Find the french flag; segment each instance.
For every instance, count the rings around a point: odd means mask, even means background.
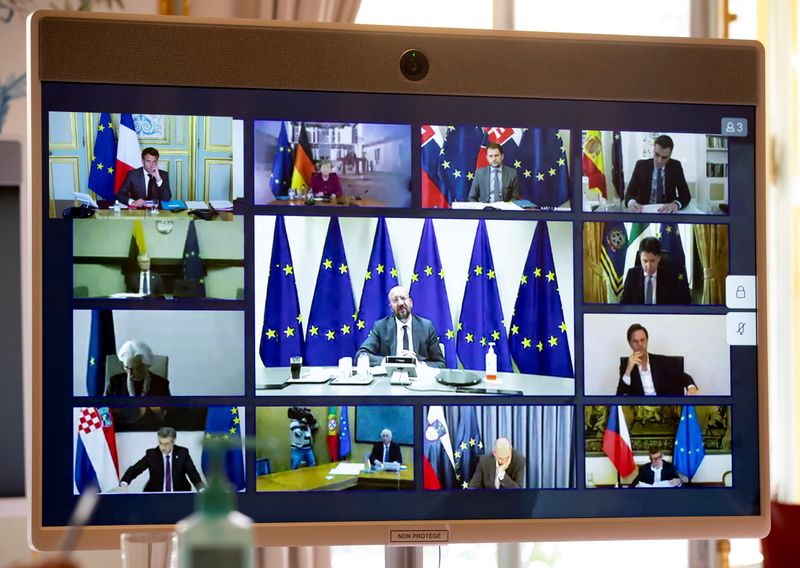
[[[439,163],[441,151],[444,145],[444,137],[437,127],[430,125],[421,125],[421,171],[422,207],[427,208],[449,208],[449,202],[445,193],[439,174]]]
[[[114,189],[115,194],[118,192],[126,177],[128,172],[141,166],[141,151],[131,113],[123,113],[120,117],[120,123],[118,135]]]
[[[609,415],[605,431],[603,437],[603,450],[619,473],[623,477],[630,475],[636,468],[629,434],[622,408],[622,406],[614,405],[609,408]]]
[[[74,416],[78,431],[78,435],[75,459],[75,484],[78,492],[82,493],[88,485],[96,485],[102,493],[119,487],[119,470],[114,428],[112,417],[107,407],[95,408],[74,408]]]
[[[455,463],[451,439],[446,420],[443,406],[433,406],[429,408],[424,426],[423,484],[424,489],[450,489],[456,487]]]

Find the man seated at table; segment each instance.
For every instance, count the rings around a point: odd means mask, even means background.
[[[470,188],[468,200],[472,202],[492,203],[502,201],[514,201],[519,199],[520,192],[517,172],[513,167],[503,166],[504,153],[501,145],[495,142],[487,144],[485,152],[489,165],[476,169]]]
[[[507,438],[497,438],[491,455],[484,454],[480,456],[476,469],[469,483],[469,489],[517,489],[524,487],[524,478],[525,460],[524,456],[514,451],[510,442]]]
[[[662,254],[660,241],[654,237],[648,237],[641,240],[639,248],[639,263],[627,271],[622,294],[619,304],[691,304],[691,299],[688,283],[680,278],[666,262],[662,262]]]
[[[629,211],[636,212],[641,212],[645,204],[663,204],[658,208],[657,213],[673,213],[686,207],[691,199],[690,191],[686,181],[681,163],[677,159],[670,159],[674,148],[673,139],[666,135],[660,135],[654,140],[653,159],[643,159],[636,162],[634,169],[625,194],[624,201]]]
[[[205,486],[193,462],[188,449],[175,444],[177,434],[174,428],[168,427],[162,427],[157,431],[158,447],[146,450],[145,456],[128,468],[121,479],[120,486],[125,488],[137,477],[147,469],[149,478],[144,488],[144,492],[159,492],[190,491],[192,484],[199,491]]]
[[[402,456],[400,446],[396,443],[392,441],[392,432],[388,428],[381,431],[381,442],[374,444],[369,458],[374,467],[379,469],[382,468],[384,463],[395,462],[402,465]]]
[[[172,198],[167,171],[158,169],[159,152],[155,148],[149,147],[143,150],[141,154],[142,162],[142,167],[134,169],[128,172],[117,194],[117,200],[121,203],[136,207],[143,207],[146,201],[168,201]]]
[[[673,464],[663,459],[663,453],[660,447],[656,446],[651,446],[648,451],[649,457],[649,462],[640,466],[637,475],[631,483],[629,487],[637,487],[640,483],[647,484],[643,486],[668,487],[681,487],[688,479],[682,477]]]
[[[399,285],[390,290],[388,297],[393,314],[375,322],[368,336],[356,353],[356,360],[363,353],[368,355],[372,366],[380,365],[384,357],[391,355],[412,357],[430,367],[445,368],[445,360],[439,344],[439,338],[431,321],[425,318],[412,314],[413,302],[406,288]]]
[[[127,292],[132,293],[137,293],[145,296],[152,295],[163,295],[165,292],[161,275],[151,269],[151,259],[149,255],[145,253],[137,256],[138,271],[130,272],[126,277],[126,284]]]

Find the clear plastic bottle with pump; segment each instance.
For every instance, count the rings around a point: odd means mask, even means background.
[[[494,342],[489,342],[489,349],[486,354],[485,358],[486,380],[496,380],[497,376],[497,356],[493,348],[495,344]]]

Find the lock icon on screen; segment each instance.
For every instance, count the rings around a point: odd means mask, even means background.
[[[739,285],[736,290],[736,298],[739,299],[743,299],[746,297],[746,293],[744,287],[741,285]]]

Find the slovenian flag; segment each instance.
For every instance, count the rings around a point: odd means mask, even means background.
[[[446,489],[453,489],[456,485],[455,462],[451,439],[444,412],[444,406],[431,406],[427,410],[423,426],[424,434],[423,469],[423,486],[425,490]]]
[[[120,115],[120,123],[118,135],[114,189],[115,194],[118,192],[126,177],[128,172],[141,166],[141,152],[131,113],[126,113]]]
[[[102,493],[119,487],[119,470],[114,428],[112,417],[108,408],[104,407],[98,408],[90,407],[74,409],[74,415],[78,430],[75,460],[75,485],[80,494],[89,485],[96,485]]]
[[[628,430],[622,407],[618,405],[612,405],[609,409],[608,419],[603,437],[603,451],[608,457],[621,476],[625,477],[631,474],[636,468],[634,461],[632,448]]]

